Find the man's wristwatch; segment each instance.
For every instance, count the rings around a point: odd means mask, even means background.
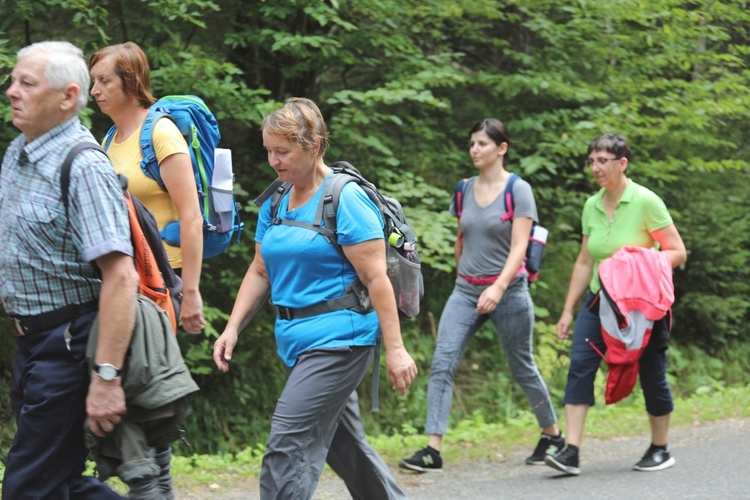
[[[100,364],[95,364],[93,369],[95,373],[105,381],[111,381],[118,377],[122,375],[122,370],[117,368],[113,365],[108,363],[104,363]]]

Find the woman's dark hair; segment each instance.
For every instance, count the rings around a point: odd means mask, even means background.
[[[149,108],[156,100],[151,93],[150,71],[147,57],[141,48],[133,42],[128,42],[121,44],[107,46],[93,53],[89,60],[89,70],[103,58],[111,56],[113,60],[114,73],[121,79],[123,90],[126,95],[135,97],[142,107]]]
[[[588,155],[595,151],[606,151],[614,155],[618,158],[626,158],[630,163],[631,159],[631,149],[626,138],[623,135],[619,134],[606,133],[594,139],[588,146]]]
[[[474,133],[482,131],[486,133],[489,138],[499,146],[504,142],[508,144],[508,151],[505,155],[505,160],[508,160],[511,143],[508,131],[506,125],[499,120],[494,118],[486,118],[474,124],[470,130],[469,137]]]

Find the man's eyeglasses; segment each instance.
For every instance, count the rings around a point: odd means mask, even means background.
[[[589,158],[584,162],[586,167],[591,167],[595,164],[599,165],[600,166],[604,166],[607,162],[621,159],[621,157],[617,157],[613,158]]]

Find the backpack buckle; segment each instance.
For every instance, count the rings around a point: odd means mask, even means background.
[[[291,320],[294,318],[293,309],[288,307],[274,305],[277,315],[280,319],[287,320]]]

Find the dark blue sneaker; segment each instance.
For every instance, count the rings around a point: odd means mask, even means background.
[[[414,454],[411,458],[403,459],[399,461],[399,467],[403,469],[409,470],[421,473],[430,472],[442,472],[442,459],[438,451],[429,446],[428,445]]]

